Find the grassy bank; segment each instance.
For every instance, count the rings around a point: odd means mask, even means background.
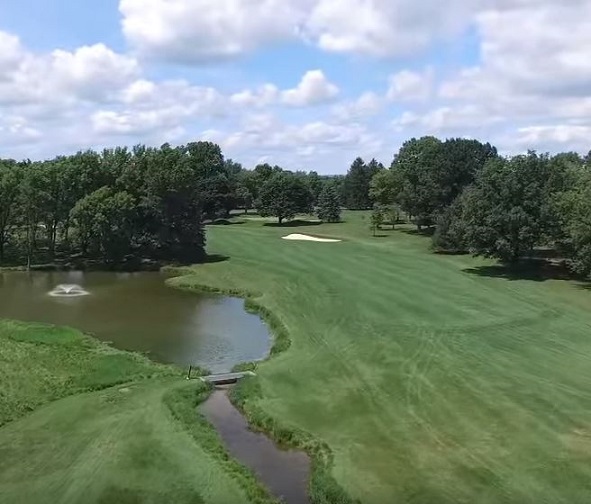
[[[280,237],[295,230],[268,226],[261,220],[209,229],[209,252],[229,260],[197,266],[172,283],[186,287],[219,289],[225,292],[247,293],[290,335],[291,347],[258,367],[259,394],[246,394],[247,410],[258,412],[285,432],[306,433],[316,443],[328,445],[335,461],[330,474],[352,496],[366,503],[401,502],[426,503],[567,503],[588,501],[591,494],[591,365],[591,295],[582,286],[566,281],[505,275],[490,262],[463,256],[437,256],[430,253],[428,241],[403,230],[382,232],[379,238],[372,238],[366,214],[348,214],[346,224],[298,226],[297,232],[342,238],[343,243],[329,244],[281,241]]]
[[[71,329],[0,320],[0,502],[45,503],[147,504],[167,502],[178,504],[225,504],[229,502],[261,504],[273,504],[273,500],[250,472],[228,456],[216,432],[196,411],[197,404],[208,396],[209,390],[204,383],[184,380],[182,370],[156,364],[140,355],[119,351]]]
[[[183,374],[173,367],[154,364],[140,355],[118,351],[89,337],[74,329],[22,323],[13,321],[0,320],[0,422],[0,426],[18,418],[44,404],[67,396],[84,392],[104,389],[119,384],[151,378],[163,378]]]

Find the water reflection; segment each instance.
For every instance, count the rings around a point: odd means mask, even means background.
[[[244,311],[242,300],[238,299],[189,293],[165,287],[165,276],[158,273],[122,273],[42,272],[22,273],[0,273],[0,317],[72,326],[87,332],[104,341],[109,341],[119,348],[149,353],[155,360],[187,366],[191,364],[207,367],[215,372],[229,371],[236,363],[266,358],[270,345],[270,336],[266,327],[258,317]],[[58,285],[75,285],[92,294],[88,296],[73,296],[53,297],[46,295]]]

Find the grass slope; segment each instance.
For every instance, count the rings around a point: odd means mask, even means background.
[[[384,237],[372,238],[366,213],[350,213],[345,224],[300,226],[298,232],[345,239],[341,244],[287,242],[279,238],[292,231],[253,221],[240,225],[210,227],[208,236],[209,252],[230,257],[229,261],[196,266],[191,275],[175,279],[172,284],[251,293],[291,335],[292,347],[259,367],[260,396],[255,404],[283,425],[300,429],[329,444],[335,456],[334,476],[353,496],[368,504],[398,503],[574,503],[591,501],[591,295],[573,283],[557,281],[510,280],[486,276],[486,261],[465,257],[435,256],[428,251],[428,240],[400,231],[383,233]]]
[[[120,351],[99,342],[73,329],[0,320],[0,426],[23,415],[41,405],[66,396],[82,392],[102,389],[118,384],[143,379],[180,375],[179,371],[171,367],[158,365],[139,355]]]
[[[165,502],[180,504],[214,504],[239,503],[270,504],[274,502],[250,472],[228,457],[215,431],[196,411],[197,402],[208,394],[207,387],[199,382],[188,382],[179,376],[182,372],[172,367],[155,364],[139,355],[118,351],[72,329],[4,321],[0,321],[0,502],[30,504],[60,503],[119,504],[159,504]]]
[[[5,426],[0,433],[0,502],[33,504],[46,502],[118,504],[171,502],[185,504],[247,502],[246,498],[235,483],[181,426],[173,421],[170,412],[162,400],[171,384],[165,382],[156,386],[152,381],[141,384],[70,397],[50,404],[21,420]]]

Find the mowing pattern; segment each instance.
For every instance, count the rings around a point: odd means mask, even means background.
[[[516,280],[486,277],[485,261],[464,257],[443,257],[429,254],[427,240],[401,231],[385,232],[382,238],[371,238],[366,214],[347,214],[347,224],[313,226],[312,233],[344,239],[337,247],[281,240],[288,230],[264,226],[259,222],[209,229],[209,252],[231,256],[228,262],[200,266],[178,282],[249,291],[261,296],[256,300],[272,310],[292,335],[292,348],[258,368],[263,395],[259,405],[283,424],[301,428],[329,444],[335,454],[335,477],[351,494],[367,504],[390,502],[435,503],[566,503],[591,502],[591,294],[568,282]]]

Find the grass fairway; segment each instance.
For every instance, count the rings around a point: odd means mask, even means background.
[[[372,238],[366,214],[346,214],[347,223],[282,229],[255,220],[239,225],[209,227],[208,252],[228,256],[231,260],[194,267],[193,275],[177,279],[172,283],[251,292],[263,306],[271,310],[291,334],[292,348],[258,367],[263,396],[257,404],[283,424],[303,429],[331,446],[335,456],[334,476],[351,494],[366,503],[474,504],[577,503],[591,502],[591,293],[573,283],[558,281],[511,280],[485,275],[490,263],[469,257],[435,256],[428,251],[428,240],[399,231],[383,233],[384,237]],[[287,242],[279,237],[295,232],[345,239],[342,243]]]

